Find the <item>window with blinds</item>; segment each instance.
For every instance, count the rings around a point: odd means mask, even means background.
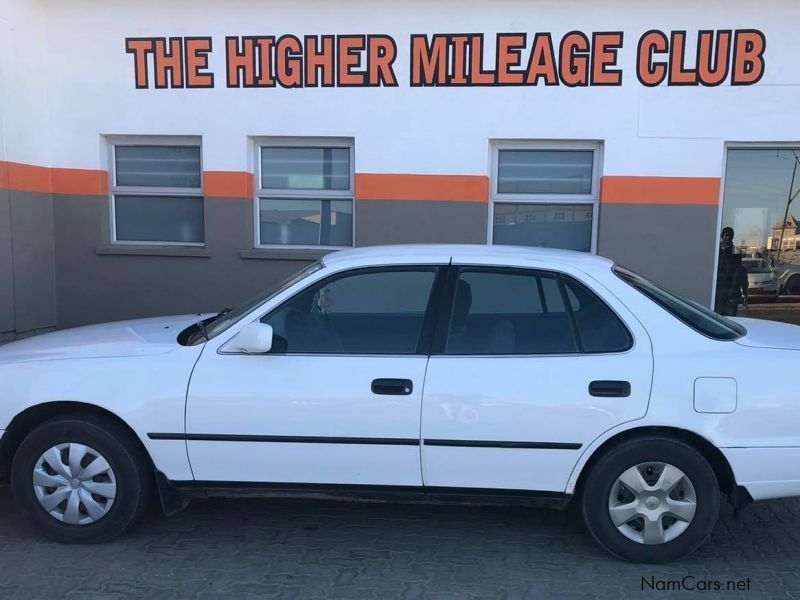
[[[493,158],[492,219],[492,243],[557,248],[591,252],[595,244],[594,235],[597,206],[598,171],[600,144],[592,142],[543,142],[499,142],[494,145]]]
[[[116,144],[113,148],[113,178],[111,191],[113,220],[113,241],[119,243],[152,244],[202,245],[204,241],[204,203],[202,193],[201,145],[135,144]]]
[[[555,150],[499,150],[498,158],[497,192],[519,194],[568,194],[591,195],[593,166],[593,151]]]
[[[309,142],[258,144],[259,186],[257,193],[258,212],[257,246],[333,247],[353,246],[353,185],[352,142],[346,141],[326,141],[325,145]]]

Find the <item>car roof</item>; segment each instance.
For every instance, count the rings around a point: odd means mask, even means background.
[[[468,259],[471,263],[484,258],[488,264],[527,260],[567,264],[578,267],[601,266],[610,266],[614,262],[606,258],[584,252],[548,248],[496,245],[462,244],[401,244],[347,249],[327,254],[322,261],[327,266],[334,267],[375,265],[389,263],[395,264],[428,262],[435,263],[449,263],[451,259],[455,262]]]

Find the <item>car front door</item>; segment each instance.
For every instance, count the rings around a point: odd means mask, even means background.
[[[432,295],[440,268],[434,266],[370,268],[341,272],[311,284],[259,319],[274,328],[273,349],[265,355],[250,355],[226,352],[224,344],[208,344],[197,364],[188,389],[186,431],[189,457],[196,481],[388,485],[419,486],[421,482],[419,446],[421,398],[433,324]]]
[[[645,416],[651,387],[652,361],[649,337],[635,318],[613,296],[601,301],[595,280],[544,270],[464,266],[453,268],[446,287],[453,300],[449,319],[441,319],[427,371],[423,403],[422,444],[423,479],[426,486],[443,487],[512,489],[563,492],[582,450],[603,432],[621,423]]]

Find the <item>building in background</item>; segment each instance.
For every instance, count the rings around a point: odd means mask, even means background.
[[[791,213],[786,221],[780,222],[772,228],[772,235],[768,238],[767,247],[768,250],[776,251],[780,249],[784,251],[789,251],[800,250],[800,223]]]
[[[735,245],[764,256],[778,278],[792,279],[797,252],[774,257],[775,225],[800,212],[791,200],[796,153],[800,153],[799,5],[791,0],[674,2],[666,6],[622,0],[565,3],[552,0],[477,3],[449,0],[366,3],[356,0],[282,2],[241,0],[218,3],[170,0],[107,4],[88,1],[6,0],[0,12],[0,336],[6,338],[51,328],[159,314],[211,311],[236,304],[334,249],[387,243],[450,242],[561,247],[605,255],[707,305],[712,305],[721,226],[736,229]],[[747,314],[793,319],[792,289],[800,290],[800,267],[794,287],[782,284],[777,311]],[[797,228],[783,242],[797,247]]]

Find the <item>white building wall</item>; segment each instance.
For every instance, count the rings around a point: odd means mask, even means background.
[[[257,217],[248,173],[254,173],[253,137],[294,136],[350,138],[354,139],[354,244],[359,245],[423,241],[489,242],[493,215],[490,189],[492,140],[579,140],[599,142],[601,191],[592,197],[595,222],[591,248],[703,302],[711,302],[726,142],[800,142],[799,3],[793,0],[675,0],[662,4],[627,0],[500,0],[485,2],[447,0],[376,2],[357,0],[227,0],[169,0],[102,3],[91,0],[4,0],[0,7],[0,132],[0,169],[4,169],[9,206],[20,206],[14,238],[24,257],[12,274],[16,306],[39,307],[24,319],[26,328],[51,326],[52,303],[35,304],[52,296],[52,263],[54,259],[59,325],[163,313],[213,309],[234,304],[321,253],[316,250],[297,255],[278,247],[253,258]],[[200,136],[203,147],[205,244],[191,259],[149,248],[134,258],[128,248],[112,247],[106,135]],[[534,32],[549,32],[555,42],[574,29],[582,32],[623,31],[625,40],[615,64],[624,74],[618,87],[410,87],[410,36],[414,34],[483,33],[485,67],[493,68],[495,34],[527,32],[526,64]],[[397,42],[396,87],[356,88],[226,88],[226,35],[386,34]],[[766,37],[764,77],[754,85],[732,86],[729,78],[719,87],[644,87],[636,77],[637,41],[650,29],[687,31],[687,67],[694,58],[698,30],[757,29]],[[214,89],[153,89],[140,89],[135,88],[134,56],[126,52],[126,37],[212,36],[209,68],[216,80]],[[12,273],[9,260],[0,259],[0,273]],[[390,174],[409,175],[399,189]],[[2,232],[4,216],[0,213],[0,258],[4,256]],[[420,179],[414,175],[472,176]],[[214,285],[223,277],[235,286]],[[152,293],[142,296],[142,280]]]
[[[800,71],[795,64],[800,52],[800,3],[789,0],[697,2],[682,0],[657,5],[626,0],[587,1],[477,2],[447,0],[368,3],[358,0],[292,2],[233,0],[223,3],[174,0],[103,4],[88,0],[64,3],[47,0],[11,3],[11,16],[32,25],[31,32],[17,32],[4,43],[11,46],[15,71],[36,72],[5,101],[17,127],[7,131],[8,159],[62,167],[103,168],[100,134],[203,134],[205,169],[246,171],[249,159],[246,137],[256,135],[353,136],[356,140],[356,172],[487,174],[490,138],[594,139],[605,140],[604,174],[688,176],[721,176],[724,140],[788,141],[800,137]],[[622,29],[626,40],[617,60],[624,73],[622,87],[409,88],[409,35],[413,33],[485,32],[487,62],[494,33],[550,31],[555,40],[575,29],[586,32]],[[279,34],[386,33],[398,41],[397,88],[343,89],[225,89],[224,35]],[[645,88],[635,78],[636,43],[640,35],[651,28],[687,30],[690,50],[699,29],[758,28],[767,35],[766,74],[755,86]],[[217,78],[215,89],[136,90],[133,84],[133,57],[124,50],[125,37],[211,35],[215,46],[209,63]]]

